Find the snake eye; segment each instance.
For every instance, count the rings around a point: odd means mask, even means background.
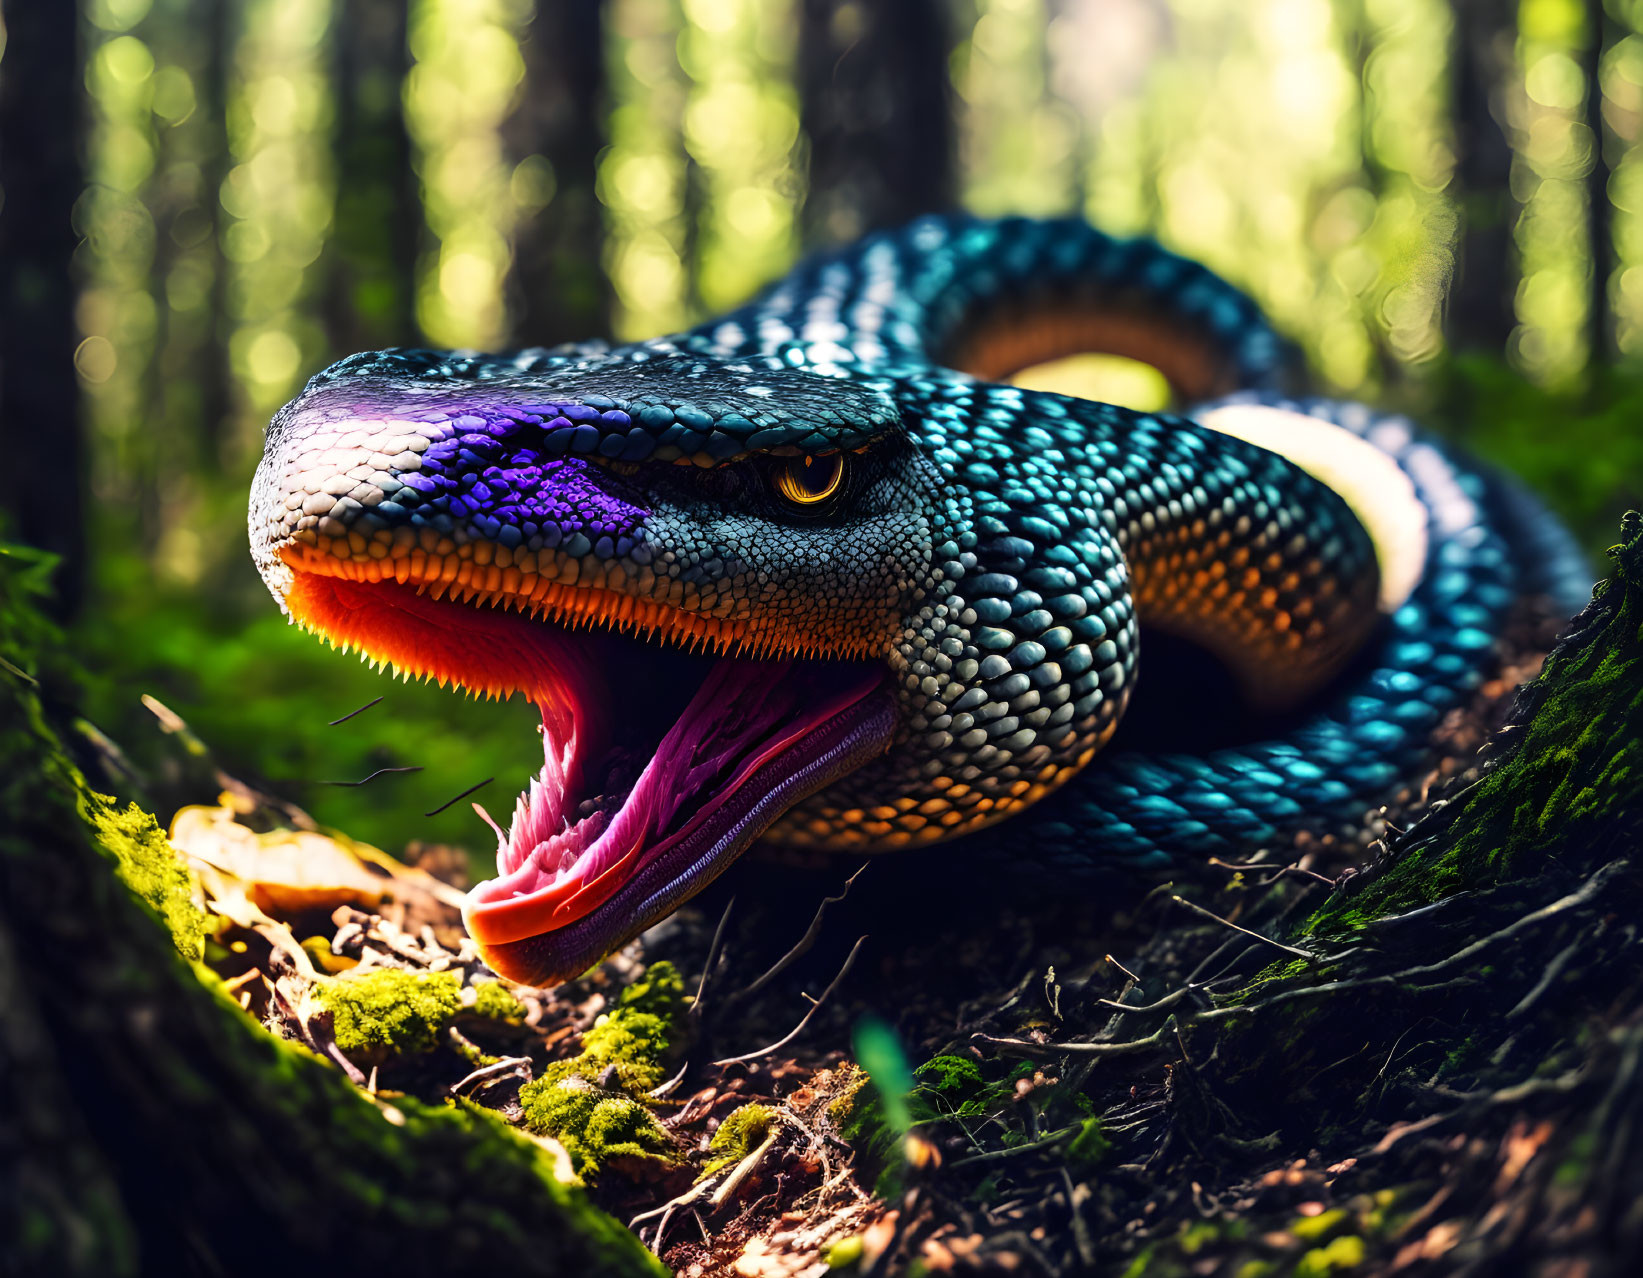
[[[773,481],[778,494],[800,508],[814,508],[831,497],[839,490],[844,476],[845,460],[842,451],[818,457],[807,455],[783,459],[773,473]]]

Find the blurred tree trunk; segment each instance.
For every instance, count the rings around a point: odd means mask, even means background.
[[[806,242],[837,242],[953,205],[956,195],[952,93],[948,71],[951,42],[946,6],[937,0],[902,0],[896,4],[871,5],[858,0],[802,0],[800,8],[799,69],[802,129],[809,143],[809,196],[805,205],[804,226]]]
[[[0,508],[6,512],[10,534],[59,555],[57,610],[72,613],[82,594],[85,570],[84,486],[85,454],[74,361],[77,339],[72,263],[77,241],[71,214],[84,184],[80,170],[82,108],[77,6],[65,3],[43,4],[35,0],[4,0],[7,54],[0,78],[0,188],[7,196],[0,214],[0,458]]]
[[[1455,117],[1459,159],[1456,179],[1461,216],[1456,279],[1448,300],[1448,338],[1453,350],[1503,353],[1515,326],[1514,297],[1517,272],[1512,238],[1517,208],[1511,192],[1512,149],[1500,119],[1500,93],[1510,68],[1515,34],[1514,6],[1499,0],[1455,0]]]
[[[179,446],[152,477],[152,522],[197,518],[198,488],[210,488],[224,470],[224,428],[229,409],[228,371],[223,326],[226,309],[226,266],[221,250],[223,223],[220,192],[228,170],[225,61],[230,41],[228,7],[217,0],[189,0],[149,19],[151,37],[159,20],[167,24],[157,35],[196,90],[192,100],[157,100],[156,165],[147,200],[155,225],[155,254],[149,273],[155,287],[158,323],[154,358],[145,382],[146,420],[164,424]]]
[[[1586,122],[1591,134],[1592,159],[1587,178],[1588,206],[1588,228],[1592,260],[1592,282],[1590,302],[1591,360],[1595,365],[1609,362],[1615,351],[1613,318],[1608,286],[1617,264],[1612,225],[1612,208],[1608,189],[1611,170],[1606,153],[1606,129],[1603,117],[1602,59],[1609,42],[1610,31],[1603,0],[1586,0],[1587,22],[1586,39],[1582,57],[1582,70],[1586,85]]]
[[[520,345],[548,345],[609,334],[611,289],[602,264],[602,216],[596,189],[598,155],[607,141],[602,0],[540,0],[520,46],[526,64],[524,101],[503,129],[516,169],[515,196],[521,203],[512,280],[513,342]]]
[[[205,219],[209,229],[201,251],[210,258],[211,280],[205,318],[207,333],[197,361],[201,446],[210,475],[219,473],[226,462],[232,395],[225,326],[228,313],[228,267],[222,249],[229,219],[222,203],[222,191],[232,163],[227,134],[228,60],[234,32],[230,24],[230,7],[215,0],[202,0],[202,12],[196,15],[202,30],[201,94],[196,113],[201,117],[205,154],[201,162]]]
[[[415,271],[422,224],[421,207],[402,107],[402,89],[410,65],[404,0],[342,0],[335,32],[337,193],[333,244],[334,262],[325,303],[327,333],[334,355],[416,342],[415,312]]]

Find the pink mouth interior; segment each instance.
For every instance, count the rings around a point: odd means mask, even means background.
[[[510,828],[498,852],[498,877],[477,886],[470,895],[469,927],[484,944],[500,944],[560,928],[589,913],[635,875],[706,824],[759,767],[871,692],[882,676],[858,669],[855,678],[837,679],[837,668],[720,658],[680,716],[670,727],[630,788],[604,793],[587,813],[578,816],[579,799],[588,789],[590,755],[625,726],[601,722],[604,706],[596,688],[558,680],[558,696],[541,699],[545,765],[518,801]]]
[[[468,928],[498,971],[529,984],[576,974],[705,884],[792,804],[888,748],[898,723],[883,664],[690,656],[673,647],[602,631],[572,630],[510,611],[433,598],[409,584],[356,582],[301,573],[287,598],[292,615],[337,642],[390,662],[401,670],[499,697],[522,691],[541,711],[544,763],[515,807],[510,831],[499,834],[498,877],[472,889],[464,913]]]

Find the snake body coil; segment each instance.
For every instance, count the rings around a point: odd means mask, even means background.
[[[1249,849],[1302,822],[1348,820],[1419,768],[1438,720],[1481,680],[1514,599],[1534,592],[1576,609],[1590,580],[1569,537],[1512,482],[1468,466],[1405,420],[1349,404],[1280,395],[1284,347],[1249,300],[1210,273],[1145,241],[1117,241],[1076,222],[931,218],[807,263],[751,305],[668,340],[487,355],[395,350],[349,357],[321,373],[272,423],[250,506],[252,552],[277,599],[300,624],[416,673],[531,699],[542,708],[545,758],[498,850],[500,876],[473,892],[467,922],[497,970],[533,982],[571,975],[687,898],[759,836],[801,847],[883,850],[940,843],[1053,874],[1061,883]],[[1186,415],[1142,413],[1008,383],[1021,369],[1088,349],[1130,355],[1163,371]],[[1191,695],[1174,716],[1215,722],[1201,750],[1127,745],[1121,727],[1136,687]]]

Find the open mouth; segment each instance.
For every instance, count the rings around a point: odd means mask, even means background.
[[[888,749],[898,720],[882,663],[777,657],[752,659],[625,636],[615,628],[538,619],[513,609],[530,606],[507,596],[387,580],[367,581],[298,570],[286,600],[294,619],[335,643],[390,663],[401,671],[492,696],[522,693],[540,709],[544,765],[517,800],[508,830],[498,830],[497,877],[473,888],[464,911],[466,924],[494,970],[524,984],[546,984],[576,976],[701,889],[790,807]],[[696,632],[698,647],[713,645]]]

